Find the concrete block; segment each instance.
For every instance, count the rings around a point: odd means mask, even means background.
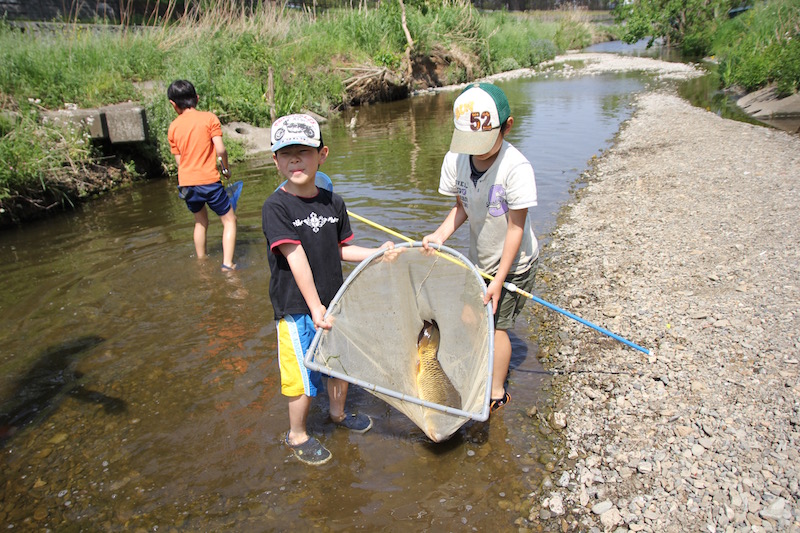
[[[145,110],[141,105],[133,103],[123,103],[99,108],[104,115],[108,130],[108,137],[111,143],[143,142],[147,140],[147,124]]]
[[[92,139],[104,139],[108,137],[108,132],[105,117],[98,109],[61,109],[63,110],[47,111],[43,113],[43,120],[46,122],[51,121],[56,124],[62,124],[69,123],[81,128],[86,128],[89,134]]]

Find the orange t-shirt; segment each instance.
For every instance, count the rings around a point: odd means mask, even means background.
[[[214,183],[220,180],[216,162],[216,152],[211,139],[216,136],[223,136],[220,121],[213,113],[194,109],[187,109],[176,118],[170,125],[168,131],[168,139],[172,153],[181,156],[178,171],[178,182],[180,186],[204,185]]]

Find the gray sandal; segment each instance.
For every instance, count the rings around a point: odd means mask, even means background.
[[[286,444],[291,448],[295,456],[303,463],[311,465],[321,465],[329,461],[332,456],[331,452],[321,444],[318,440],[311,436],[307,441],[297,445],[290,444],[288,431],[285,440]]]
[[[356,414],[345,414],[344,418],[340,421],[331,420],[338,426],[345,428],[358,433],[366,433],[372,426],[372,421],[370,417],[361,413]]]

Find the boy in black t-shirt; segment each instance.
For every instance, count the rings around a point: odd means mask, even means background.
[[[311,401],[321,384],[319,372],[310,372],[302,362],[318,326],[329,330],[332,324],[325,317],[326,308],[343,282],[341,261],[360,262],[377,250],[348,244],[353,238],[344,201],[338,195],[316,186],[315,179],[318,168],[327,158],[329,150],[323,143],[318,122],[308,115],[297,114],[283,117],[275,121],[271,128],[271,141],[274,160],[280,173],[287,181],[266,200],[262,209],[262,226],[270,252],[268,256],[271,275],[269,291],[277,325],[282,394],[289,397],[289,413],[290,427],[285,440],[297,458],[308,464],[323,464],[331,458],[331,452],[305,431]],[[331,419],[335,424],[360,433],[368,431],[372,425],[371,419],[365,414],[348,414],[344,411],[348,382],[330,377],[327,381]],[[380,249],[393,249],[393,243],[385,242]]]

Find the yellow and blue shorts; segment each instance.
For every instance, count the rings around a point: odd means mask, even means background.
[[[285,316],[277,321],[278,347],[278,356],[281,379],[281,392],[284,396],[293,397],[301,395],[315,397],[321,386],[321,376],[319,372],[311,371],[305,367],[303,360],[316,332],[311,316],[306,314],[294,314]]]

